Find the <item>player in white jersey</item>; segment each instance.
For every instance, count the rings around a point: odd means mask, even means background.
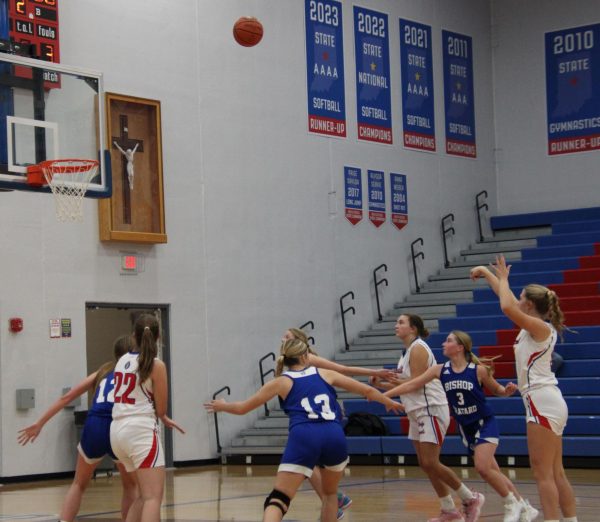
[[[175,428],[184,433],[182,429],[166,415],[167,409],[167,374],[165,364],[156,357],[158,351],[159,325],[155,315],[145,314],[137,318],[134,329],[135,350],[120,358],[115,368],[115,388],[113,414],[110,436],[113,451],[129,472],[134,472],[140,488],[140,496],[131,507],[127,517],[127,521],[159,522],[160,518],[160,509],[164,488],[165,474],[163,449],[158,434],[158,418],[169,428]]]
[[[472,522],[477,520],[485,499],[483,495],[472,491],[466,487],[454,472],[440,462],[441,447],[450,421],[448,404],[445,393],[439,381],[434,381],[417,391],[400,396],[409,420],[409,437],[413,442],[420,467],[427,475],[440,501],[441,512],[438,517],[432,518],[429,522],[461,521]],[[389,390],[399,384],[420,376],[437,363],[435,357],[424,339],[428,337],[429,333],[420,316],[412,314],[401,314],[395,324],[395,334],[403,343],[406,350],[398,364],[397,379],[392,382],[386,382],[376,378],[371,378],[372,384]],[[464,516],[456,509],[450,491],[450,487],[462,500]]]
[[[510,267],[503,256],[498,256],[491,270],[483,266],[474,267],[470,272],[473,280],[484,277],[494,292],[498,295],[502,312],[521,329],[514,346],[518,386],[524,401],[526,410],[528,450],[531,465],[537,486],[546,522],[558,522],[562,510],[563,522],[577,522],[575,496],[565,473],[562,462],[562,434],[568,415],[567,407],[550,366],[557,335],[565,328],[563,315],[555,292],[543,286],[535,284],[526,285],[517,300],[509,285]]]

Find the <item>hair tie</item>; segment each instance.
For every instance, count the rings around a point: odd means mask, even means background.
[[[149,326],[145,326],[144,329],[145,330],[150,330],[150,327]]]

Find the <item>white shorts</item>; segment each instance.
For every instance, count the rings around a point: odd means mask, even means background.
[[[526,413],[526,421],[538,424],[553,431],[558,436],[562,435],[568,419],[568,408],[564,399],[558,387],[554,386],[545,386],[530,391],[523,397]]]
[[[125,467],[127,471],[131,472],[137,469],[150,468],[165,466],[164,453],[158,431],[158,423],[156,419],[148,416],[130,416],[112,421],[110,435],[112,449],[119,460]]]
[[[450,418],[448,406],[433,406],[417,409],[406,414],[409,420],[409,426],[408,439],[422,442],[433,443],[441,446],[450,423]]]

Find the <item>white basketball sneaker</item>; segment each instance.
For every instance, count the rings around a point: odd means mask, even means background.
[[[504,504],[504,515],[503,522],[520,522],[521,520],[520,516],[523,511],[526,511],[526,507],[522,502],[515,500],[515,501]]]
[[[521,503],[523,507],[519,520],[519,522],[532,522],[536,519],[540,512],[530,504],[528,500],[522,498]]]

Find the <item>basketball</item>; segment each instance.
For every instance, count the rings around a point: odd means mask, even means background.
[[[263,34],[263,27],[260,21],[253,17],[240,17],[235,23],[233,27],[233,36],[237,43],[245,47],[251,47],[256,45],[261,41]]]

